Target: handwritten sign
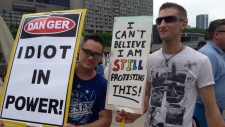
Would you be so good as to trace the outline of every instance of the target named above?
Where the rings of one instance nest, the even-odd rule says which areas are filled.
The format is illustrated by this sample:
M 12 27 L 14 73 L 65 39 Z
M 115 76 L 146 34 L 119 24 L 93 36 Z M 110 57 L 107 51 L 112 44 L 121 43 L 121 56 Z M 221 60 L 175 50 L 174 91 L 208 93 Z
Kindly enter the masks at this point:
M 111 50 L 111 54 L 109 72 L 108 86 L 106 108 L 114 110 L 118 110 L 118 107 L 127 107 L 136 109 L 136 113 L 142 113 L 143 102 L 145 87 L 146 80 L 147 70 L 148 55 L 150 51 L 150 45 L 152 26 L 151 17 L 116 17 L 114 23 L 113 36 Z
M 10 64 L 7 71 L 9 73 L 7 77 L 3 94 L 0 115 L 3 120 L 17 121 L 23 123 L 32 123 L 37 125 L 46 125 L 61 126 L 67 122 L 68 116 L 70 98 L 71 94 L 72 84 L 76 59 L 80 39 L 82 27 L 86 10 L 73 10 L 69 11 L 63 11 L 48 13 L 34 14 L 24 15 L 21 21 L 21 26 L 14 44 Z M 14 126 L 18 126 L 16 123 Z

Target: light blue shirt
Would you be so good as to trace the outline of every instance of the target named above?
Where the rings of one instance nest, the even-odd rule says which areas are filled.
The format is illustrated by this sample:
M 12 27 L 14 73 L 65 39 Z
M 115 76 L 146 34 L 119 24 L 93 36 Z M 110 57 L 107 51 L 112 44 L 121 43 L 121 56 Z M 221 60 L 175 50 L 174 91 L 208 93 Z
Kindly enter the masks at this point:
M 210 42 L 206 42 L 208 43 L 200 49 L 199 52 L 203 53 L 204 55 L 208 56 L 208 57 L 210 61 L 212 66 L 212 70 L 215 83 L 213 86 L 215 91 L 216 97 L 216 101 L 218 106 L 220 110 L 225 110 L 225 55 L 223 51 L 214 44 Z M 199 94 L 198 93 L 197 99 L 197 103 L 198 103 L 203 105 L 203 103 Z
M 103 64 L 101 64 L 96 67 L 96 72 L 100 74 L 104 77 L 104 68 Z

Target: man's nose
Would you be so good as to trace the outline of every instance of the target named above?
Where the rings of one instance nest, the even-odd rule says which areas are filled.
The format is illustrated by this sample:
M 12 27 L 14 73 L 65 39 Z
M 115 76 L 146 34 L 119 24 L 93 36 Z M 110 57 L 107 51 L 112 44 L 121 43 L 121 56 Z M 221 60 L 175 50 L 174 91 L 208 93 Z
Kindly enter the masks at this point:
M 163 26 L 167 24 L 164 20 L 165 19 L 163 19 L 160 24 L 160 26 Z
M 88 57 L 88 59 L 93 59 L 93 55 L 91 53 Z

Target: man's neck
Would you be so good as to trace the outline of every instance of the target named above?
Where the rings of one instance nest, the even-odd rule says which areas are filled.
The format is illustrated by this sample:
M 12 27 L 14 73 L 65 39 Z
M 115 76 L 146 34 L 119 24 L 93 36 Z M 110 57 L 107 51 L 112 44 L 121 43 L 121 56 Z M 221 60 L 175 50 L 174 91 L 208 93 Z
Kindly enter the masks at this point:
M 180 41 L 173 41 L 167 42 L 163 41 L 162 49 L 165 54 L 174 54 L 178 52 L 178 51 L 183 49 L 180 49 L 184 46 L 183 45 Z
M 78 64 L 75 69 L 75 73 L 76 73 L 78 77 L 84 80 L 88 80 L 93 78 L 96 74 L 96 71 L 94 69 L 92 70 L 85 69 L 81 66 Z
M 212 43 L 222 50 L 224 50 L 223 45 L 219 45 L 221 44 L 215 39 L 211 40 L 208 41 Z

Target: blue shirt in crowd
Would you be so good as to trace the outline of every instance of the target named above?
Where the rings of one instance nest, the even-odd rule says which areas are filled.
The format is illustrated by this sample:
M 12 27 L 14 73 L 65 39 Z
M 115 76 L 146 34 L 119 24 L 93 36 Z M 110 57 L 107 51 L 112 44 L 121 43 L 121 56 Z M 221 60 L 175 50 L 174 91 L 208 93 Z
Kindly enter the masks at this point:
M 223 51 L 214 44 L 210 42 L 206 42 L 208 43 L 200 49 L 199 52 L 203 53 L 204 55 L 208 56 L 212 66 L 212 70 L 214 78 L 215 84 L 213 85 L 216 97 L 216 101 L 218 106 L 220 110 L 225 110 L 225 55 Z M 199 94 L 197 98 L 197 103 L 203 105 L 202 99 L 201 98 Z

